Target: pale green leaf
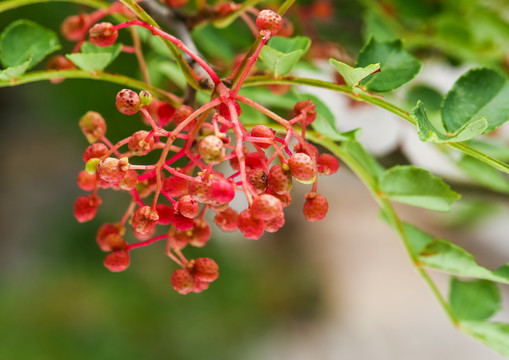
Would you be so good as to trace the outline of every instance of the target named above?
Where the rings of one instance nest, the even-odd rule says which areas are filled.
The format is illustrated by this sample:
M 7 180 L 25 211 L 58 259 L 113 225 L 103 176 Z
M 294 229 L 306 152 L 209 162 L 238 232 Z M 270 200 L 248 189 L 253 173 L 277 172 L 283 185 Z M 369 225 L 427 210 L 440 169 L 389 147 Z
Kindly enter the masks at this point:
M 397 166 L 385 171 L 380 178 L 380 191 L 392 200 L 437 211 L 448 211 L 452 203 L 460 197 L 456 192 L 452 191 L 448 185 L 440 178 L 430 173 L 429 171 L 411 166 Z
M 340 74 L 344 79 L 348 87 L 357 87 L 361 80 L 372 74 L 376 72 L 380 69 L 380 64 L 371 64 L 365 67 L 361 68 L 354 68 L 344 63 L 334 59 L 329 59 L 330 64 L 333 65 Z
M 14 79 L 22 75 L 26 72 L 30 65 L 31 59 L 28 59 L 27 61 L 17 66 L 11 67 L 8 68 L 0 71 L 0 80 L 9 80 Z

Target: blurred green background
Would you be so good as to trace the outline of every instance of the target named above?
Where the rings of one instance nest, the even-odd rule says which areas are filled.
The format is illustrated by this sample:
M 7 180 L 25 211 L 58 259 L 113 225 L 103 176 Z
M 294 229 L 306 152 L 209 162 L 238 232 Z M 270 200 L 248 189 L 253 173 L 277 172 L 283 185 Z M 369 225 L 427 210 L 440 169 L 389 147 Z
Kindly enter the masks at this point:
M 342 344 L 351 332 L 358 335 L 355 346 L 361 353 L 371 347 L 376 350 L 369 358 L 407 359 L 410 352 L 398 355 L 398 348 L 420 349 L 410 341 L 376 343 L 390 327 L 370 311 L 369 303 L 391 321 L 401 316 L 403 322 L 394 334 L 394 340 L 419 331 L 430 333 L 426 355 L 445 356 L 437 350 L 454 345 L 442 344 L 437 326 L 444 326 L 452 344 L 463 344 L 434 302 L 431 295 L 412 271 L 395 235 L 386 229 L 395 248 L 394 256 L 402 261 L 404 271 L 391 270 L 389 258 L 381 260 L 378 255 L 391 253 L 380 232 L 372 227 L 378 210 L 359 184 L 345 175 L 340 186 L 352 186 L 345 195 L 338 192 L 339 176 L 324 181 L 323 192 L 332 196 L 331 207 L 338 208 L 321 224 L 305 223 L 301 214 L 303 187 L 297 186 L 293 207 L 286 212 L 286 226 L 276 234 L 266 234 L 258 241 L 247 241 L 238 234 L 226 235 L 216 231 L 204 249 L 185 249 L 189 257 L 211 256 L 220 266 L 220 277 L 204 293 L 181 296 L 172 289 L 169 278 L 176 267 L 164 254 L 163 242 L 133 251 L 130 269 L 114 275 L 101 265 L 104 255 L 95 244 L 95 234 L 101 223 L 119 220 L 129 200 L 123 193 L 102 190 L 103 203 L 94 221 L 79 225 L 73 215 L 74 199 L 83 193 L 76 185 L 76 176 L 83 167 L 82 153 L 88 144 L 78 128 L 78 119 L 89 110 L 99 111 L 107 121 L 110 140 L 119 140 L 139 129 L 140 119 L 119 114 L 113 101 L 121 86 L 90 80 L 67 80 L 58 85 L 42 82 L 11 88 L 0 88 L 0 167 L 0 225 L 3 235 L 0 239 L 0 359 L 44 360 L 48 359 L 241 359 L 256 358 L 258 342 L 275 334 L 291 333 L 309 325 L 318 338 L 323 335 L 318 324 L 332 316 L 331 306 L 341 307 L 345 319 L 357 301 L 341 303 L 348 289 L 335 288 L 331 279 L 368 279 L 364 286 L 373 290 L 369 293 L 352 293 L 365 299 L 353 322 L 370 329 L 366 332 L 350 328 L 347 320 L 345 329 L 329 342 Z M 334 18 L 314 22 L 322 39 L 339 41 L 351 56 L 362 46 L 361 25 L 365 14 L 372 29 L 385 36 L 406 28 L 404 35 L 417 34 L 426 27 L 427 18 L 437 14 L 436 4 L 417 13 L 403 1 L 391 1 L 409 20 L 401 28 L 393 29 L 377 17 L 378 6 L 363 14 L 361 3 L 365 5 L 370 1 L 334 1 Z M 89 10 L 67 3 L 52 3 L 27 6 L 0 14 L 0 30 L 16 19 L 30 19 L 56 31 L 67 15 Z M 325 239 L 321 227 L 330 229 L 325 233 L 330 243 L 348 241 L 372 253 L 369 259 L 351 256 L 347 248 L 320 249 L 318 257 L 308 252 Z M 108 70 L 140 77 L 135 56 L 123 54 Z M 466 338 L 466 359 L 496 359 L 492 352 Z M 482 43 L 490 54 L 479 63 L 494 62 L 501 66 L 497 45 Z M 344 271 L 324 273 L 322 259 L 345 264 Z M 235 51 L 250 43 L 228 32 Z M 451 40 L 458 49 L 474 49 L 462 36 Z M 416 52 L 422 51 L 422 37 L 414 36 L 411 45 Z M 343 354 L 340 347 L 319 359 L 336 359 Z M 407 276 L 420 290 L 405 288 L 400 278 Z M 460 59 L 445 51 L 442 55 L 453 64 L 461 63 Z M 201 44 L 203 52 L 213 58 L 217 49 Z M 362 219 L 358 228 L 348 223 L 350 214 Z M 70 52 L 73 45 L 60 37 L 64 48 L 59 53 Z M 422 298 L 429 300 L 432 311 L 418 307 Z M 422 317 L 408 322 L 414 305 Z M 298 30 L 301 25 L 295 14 L 290 14 Z M 464 52 L 466 59 L 472 60 L 473 50 Z M 239 32 L 247 33 L 245 26 L 236 23 Z M 358 188 L 366 197 L 356 199 Z M 313 1 L 301 1 L 300 6 L 311 5 Z M 208 37 L 222 36 L 209 30 Z M 438 320 L 425 326 L 434 315 Z M 486 352 L 490 357 L 475 357 Z M 360 242 L 368 237 L 373 243 Z M 443 1 L 449 7 L 454 1 Z M 343 203 L 343 195 L 351 201 Z M 388 290 L 393 284 L 397 292 Z M 386 277 L 378 281 L 377 274 Z

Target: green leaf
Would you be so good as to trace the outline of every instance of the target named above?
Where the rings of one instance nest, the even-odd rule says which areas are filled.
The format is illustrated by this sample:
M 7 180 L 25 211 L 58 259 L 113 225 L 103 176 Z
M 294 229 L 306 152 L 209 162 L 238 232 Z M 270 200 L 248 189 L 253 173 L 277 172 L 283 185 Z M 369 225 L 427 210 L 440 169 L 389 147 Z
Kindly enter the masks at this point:
M 344 79 L 347 85 L 348 86 L 353 88 L 358 86 L 361 80 L 372 74 L 376 72 L 380 69 L 380 64 L 371 64 L 363 68 L 354 68 L 344 63 L 337 60 L 331 58 L 329 60 L 330 64 L 336 68 L 336 69 Z
M 82 53 L 67 54 L 66 57 L 74 63 L 78 67 L 83 70 L 94 72 L 103 70 L 118 57 L 122 49 L 122 43 L 117 43 L 107 47 L 100 47 L 86 41 L 81 48 Z
M 496 322 L 480 321 L 461 321 L 460 326 L 463 331 L 476 338 L 487 346 L 492 348 L 505 356 L 509 356 L 509 324 Z
M 435 89 L 429 86 L 420 84 L 422 85 L 413 86 L 406 94 L 406 101 L 412 106 L 418 102 L 419 100 L 426 104 L 427 110 L 434 113 L 439 111 L 441 106 L 442 98 L 442 94 Z
M 439 143 L 452 142 L 460 142 L 470 140 L 484 133 L 488 125 L 488 124 L 485 118 L 473 119 L 465 124 L 454 132 L 453 133 L 445 134 L 438 130 L 433 125 L 428 118 L 422 102 L 418 101 L 417 106 L 412 110 L 411 114 L 417 122 L 417 126 L 420 139 L 424 141 Z
M 391 41 L 395 40 L 399 37 L 396 32 L 391 25 L 389 20 L 385 17 L 383 13 L 368 8 L 365 13 L 363 20 L 364 25 L 363 32 L 363 37 L 367 42 L 370 38 L 374 38 L 379 41 Z
M 460 319 L 465 320 L 486 320 L 495 314 L 500 308 L 500 295 L 499 290 L 496 284 L 490 281 L 485 280 L 463 281 L 453 277 L 451 279 L 449 301 L 454 314 Z
M 260 58 L 270 71 L 275 74 L 276 77 L 283 76 L 289 73 L 291 70 L 298 62 L 302 56 L 309 48 L 311 44 L 311 40 L 306 37 L 301 37 L 285 38 L 276 36 L 269 41 L 268 45 L 264 46 L 260 52 Z
M 404 224 L 405 231 L 409 239 L 412 251 L 418 257 L 419 263 L 423 266 L 455 275 L 475 278 L 489 280 L 502 283 L 509 284 L 509 263 L 504 265 L 493 271 L 487 269 L 477 264 L 474 258 L 474 256 L 461 247 L 446 240 L 442 239 L 436 238 L 409 224 Z
M 299 101 L 310 99 L 316 106 L 317 116 L 315 120 L 311 125 L 315 131 L 316 131 L 332 140 L 339 141 L 351 140 L 355 140 L 359 133 L 360 129 L 356 129 L 352 131 L 345 133 L 341 133 L 337 131 L 335 118 L 333 114 L 330 110 L 317 96 L 310 94 L 299 94 Z
M 421 66 L 420 61 L 405 51 L 400 40 L 383 42 L 379 42 L 372 37 L 369 42 L 365 45 L 359 54 L 356 67 L 365 67 L 371 64 L 380 63 L 381 68 L 381 72 L 370 76 L 362 82 L 367 90 L 379 92 L 386 92 L 397 88 L 414 78 L 420 70 Z
M 380 190 L 388 197 L 392 200 L 437 211 L 448 211 L 452 203 L 460 197 L 456 192 L 452 191 L 448 185 L 440 178 L 430 173 L 429 171 L 411 166 L 396 166 L 385 171 L 380 178 Z
M 509 180 L 505 175 L 496 169 L 470 156 L 464 155 L 457 163 L 458 167 L 466 173 L 471 179 L 484 186 L 490 189 L 504 193 L 509 193 Z
M 28 67 L 31 68 L 40 62 L 49 54 L 61 48 L 57 35 L 52 31 L 28 20 L 17 20 L 6 27 L 0 36 L 0 59 L 4 66 L 9 67 L 15 67 L 24 64 L 27 60 L 32 59 Z
M 66 57 L 70 60 L 79 68 L 86 71 L 94 72 L 103 70 L 109 63 L 111 58 L 111 54 L 104 53 L 94 54 L 72 53 L 74 54 L 67 54 Z
M 376 182 L 385 170 L 371 154 L 369 154 L 359 142 L 354 140 L 349 141 L 342 142 L 342 148 L 360 164 L 364 171 L 366 171 Z
M 110 54 L 110 63 L 114 61 L 118 57 L 122 50 L 123 44 L 119 43 L 116 43 L 110 46 L 106 47 L 100 47 L 93 44 L 87 41 L 83 43 L 81 48 L 81 52 L 85 54 Z
M 0 71 L 0 80 L 9 80 L 14 79 L 24 74 L 28 69 L 30 65 L 31 59 L 28 59 L 28 60 L 21 64 L 17 66 L 11 67 L 7 67 L 9 68 Z
M 495 71 L 487 69 L 472 69 L 459 78 L 445 97 L 442 106 L 442 117 L 445 128 L 450 132 L 454 132 L 463 127 L 469 122 L 483 118 L 486 119 L 488 125 L 484 132 L 491 131 L 499 127 L 509 119 L 509 81 Z

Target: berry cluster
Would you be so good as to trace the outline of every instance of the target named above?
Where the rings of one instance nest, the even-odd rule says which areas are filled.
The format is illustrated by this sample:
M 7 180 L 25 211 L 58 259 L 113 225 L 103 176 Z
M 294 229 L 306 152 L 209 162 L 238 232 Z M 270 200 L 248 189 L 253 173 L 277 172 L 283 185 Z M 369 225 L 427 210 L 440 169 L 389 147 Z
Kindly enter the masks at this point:
M 106 122 L 100 114 L 90 111 L 80 119 L 79 125 L 89 144 L 84 153 L 85 169 L 78 174 L 78 187 L 92 194 L 79 197 L 75 203 L 75 216 L 80 223 L 93 219 L 101 202 L 97 190 L 110 188 L 130 193 L 131 201 L 120 221 L 102 225 L 97 234 L 97 243 L 102 250 L 108 252 L 103 264 L 111 271 L 122 271 L 130 265 L 129 253 L 132 249 L 148 245 L 159 240 L 167 240 L 166 254 L 180 266 L 171 277 L 172 286 L 180 293 L 200 292 L 218 277 L 218 265 L 210 258 L 186 259 L 181 250 L 187 246 L 203 247 L 210 238 L 210 226 L 205 217 L 206 212 L 213 212 L 213 222 L 224 232 L 240 231 L 247 239 L 259 239 L 265 231 L 274 233 L 285 224 L 284 209 L 291 201 L 290 191 L 294 180 L 313 186 L 307 195 L 303 211 L 307 221 L 323 220 L 328 210 L 328 203 L 324 196 L 317 193 L 317 175 L 332 175 L 340 168 L 337 159 L 328 154 L 320 154 L 314 146 L 305 140 L 306 129 L 316 118 L 315 106 L 310 100 L 297 102 L 290 119 L 285 119 L 250 99 L 237 94 L 257 58 L 260 50 L 272 35 L 281 29 L 282 18 L 274 11 L 264 10 L 259 13 L 256 23 L 260 31 L 260 42 L 254 53 L 244 60 L 245 65 L 235 86 L 228 87 L 206 62 L 170 34 L 138 20 L 132 20 L 119 25 L 100 23 L 90 27 L 90 41 L 99 46 L 109 46 L 115 42 L 120 29 L 133 25 L 148 28 L 153 33 L 177 44 L 203 67 L 214 84 L 212 100 L 195 110 L 175 96 L 170 103 L 153 97 L 148 91 L 135 92 L 129 89 L 121 90 L 116 97 L 116 106 L 119 112 L 126 115 L 139 114 L 148 129 L 138 131 L 113 145 L 106 137 Z M 279 132 L 267 125 L 256 125 L 249 130 L 242 123 L 239 102 L 252 107 L 271 119 Z M 247 207 L 239 213 L 229 205 L 239 193 L 247 200 Z M 158 162 L 139 166 L 137 159 L 154 152 L 158 152 Z M 129 245 L 124 239 L 125 226 L 128 221 L 138 242 Z

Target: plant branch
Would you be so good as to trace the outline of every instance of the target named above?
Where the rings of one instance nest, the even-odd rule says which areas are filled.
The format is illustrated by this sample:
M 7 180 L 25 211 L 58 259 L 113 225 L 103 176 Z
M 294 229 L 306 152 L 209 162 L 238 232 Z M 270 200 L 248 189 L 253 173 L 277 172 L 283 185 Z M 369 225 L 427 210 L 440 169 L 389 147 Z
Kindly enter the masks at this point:
M 391 112 L 415 126 L 417 126 L 415 119 L 406 111 L 380 98 L 361 93 L 357 95 L 353 93 L 351 88 L 341 85 L 337 85 L 330 82 L 306 78 L 301 78 L 289 76 L 276 79 L 268 76 L 254 76 L 249 78 L 244 82 L 244 86 L 264 85 L 273 84 L 296 84 L 313 86 L 331 90 L 342 93 L 356 100 L 366 102 L 384 109 Z M 479 151 L 463 143 L 457 142 L 450 142 L 442 144 L 453 148 L 477 159 L 504 173 L 509 174 L 509 165 L 501 161 Z
M 105 81 L 122 85 L 127 87 L 150 91 L 153 94 L 165 99 L 174 106 L 179 106 L 181 101 L 175 95 L 139 80 L 122 75 L 103 72 L 98 72 L 94 73 L 82 70 L 67 70 L 63 71 L 40 71 L 30 72 L 9 81 L 4 81 L 0 80 L 0 87 L 8 87 L 57 78 L 64 78 L 68 79 L 72 78 L 81 79 L 88 79 Z

